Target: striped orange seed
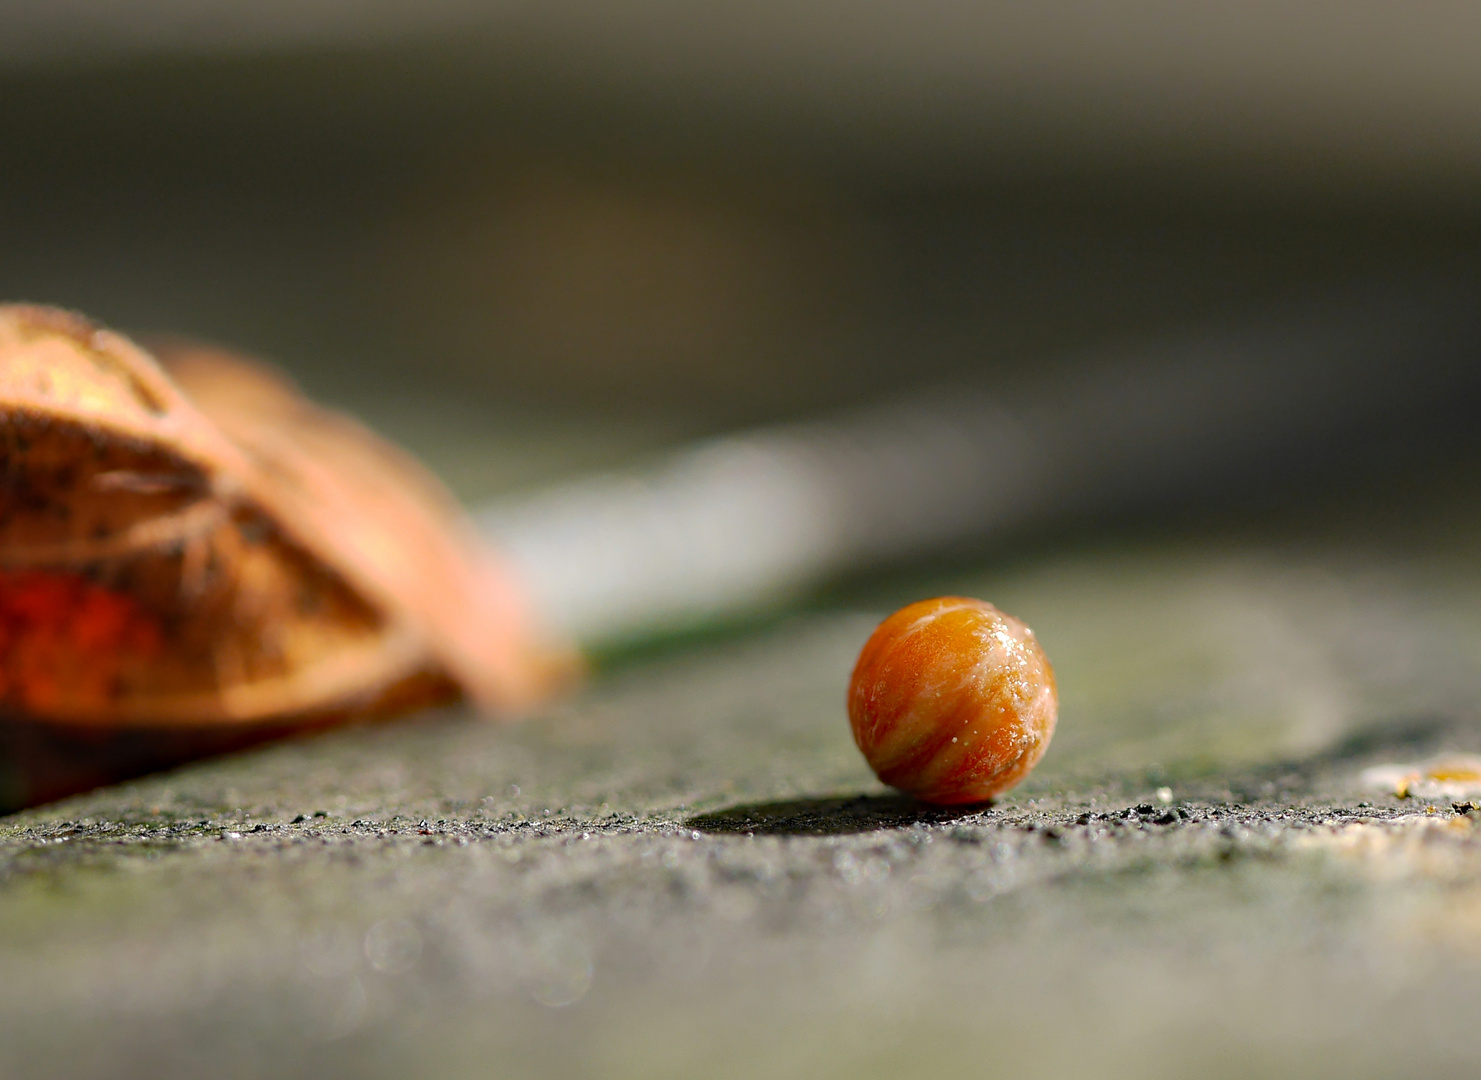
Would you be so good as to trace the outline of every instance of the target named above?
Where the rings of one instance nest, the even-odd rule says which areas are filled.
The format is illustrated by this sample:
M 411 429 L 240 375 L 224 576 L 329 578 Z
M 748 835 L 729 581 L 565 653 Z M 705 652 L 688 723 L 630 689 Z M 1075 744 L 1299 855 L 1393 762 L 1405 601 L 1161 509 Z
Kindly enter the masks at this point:
M 1020 782 L 1046 751 L 1056 723 L 1057 694 L 1053 670 L 1029 627 L 984 601 L 960 597 L 942 597 L 907 605 L 883 621 L 864 645 L 850 681 L 848 711 L 855 741 L 880 780 L 924 801 L 939 804 L 961 804 L 985 801 Z

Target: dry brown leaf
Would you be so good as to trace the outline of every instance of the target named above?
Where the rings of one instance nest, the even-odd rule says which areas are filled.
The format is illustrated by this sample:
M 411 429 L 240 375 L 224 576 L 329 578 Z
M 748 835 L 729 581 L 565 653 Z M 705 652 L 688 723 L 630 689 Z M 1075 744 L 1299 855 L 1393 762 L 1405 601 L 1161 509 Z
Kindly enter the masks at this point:
M 84 785 L 83 781 L 36 781 L 43 772 L 68 773 L 68 760 L 92 762 L 90 782 L 305 727 L 466 695 L 488 711 L 514 711 L 538 697 L 567 665 L 536 643 L 522 598 L 451 499 L 417 464 L 354 421 L 311 404 L 273 371 L 214 349 L 176 342 L 161 349 L 164 366 L 127 339 L 58 309 L 0 306 L 0 697 L 11 795 L 0 769 L 0 803 L 29 802 Z

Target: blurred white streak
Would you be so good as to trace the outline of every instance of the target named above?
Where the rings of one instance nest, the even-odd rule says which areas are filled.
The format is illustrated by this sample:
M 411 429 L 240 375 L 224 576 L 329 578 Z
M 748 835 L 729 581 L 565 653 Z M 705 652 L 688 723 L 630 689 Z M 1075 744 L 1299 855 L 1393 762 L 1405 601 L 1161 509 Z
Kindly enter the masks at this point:
M 1005 416 L 995 416 L 988 405 L 915 402 L 831 425 L 799 426 L 705 442 L 650 472 L 596 477 L 548 492 L 522 505 L 490 509 L 484 518 L 501 550 L 512 558 L 552 628 L 589 646 L 661 632 L 775 604 L 844 565 L 866 563 L 971 531 L 990 515 L 1007 522 L 1029 500 L 1034 464 L 1026 459 L 1027 444 Z
M 1241 472 L 1301 467 L 1305 458 L 1333 455 L 1362 434 L 1361 426 L 1430 407 L 1471 385 L 1481 354 L 1481 311 L 1472 292 L 1443 299 L 1348 303 L 1239 335 L 1193 340 L 1149 350 L 1130 362 L 1098 364 L 1074 382 L 997 403 L 977 390 L 949 389 L 823 422 L 791 425 L 709 441 L 678 453 L 651 470 L 594 477 L 483 513 L 488 534 L 513 561 L 552 630 L 589 647 L 631 641 L 768 608 L 835 574 L 1002 535 L 1032 525 L 1144 504 L 1161 497 L 1211 490 Z

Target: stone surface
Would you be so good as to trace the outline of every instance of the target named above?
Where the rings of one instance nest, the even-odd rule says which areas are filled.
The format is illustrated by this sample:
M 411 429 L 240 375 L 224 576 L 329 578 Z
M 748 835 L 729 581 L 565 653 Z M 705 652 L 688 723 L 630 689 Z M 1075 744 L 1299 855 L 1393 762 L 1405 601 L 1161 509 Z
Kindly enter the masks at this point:
M 1172 1076 L 1468 1074 L 1481 1050 L 1473 1009 L 1481 983 L 1481 814 L 1359 786 L 1364 766 L 1481 747 L 1481 583 L 1467 568 L 1466 529 L 1429 520 L 1415 541 L 1348 544 L 1290 524 L 1260 541 L 1211 529 L 1183 539 L 1092 539 L 983 571 L 927 572 L 864 584 L 783 620 L 615 663 L 581 694 L 520 725 L 494 726 L 455 712 L 286 744 L 157 776 L 0 819 L 0 1074 L 8 1076 L 765 1076 L 1022 1075 Z M 841 698 L 853 656 L 878 617 L 910 596 L 949 591 L 986 596 L 1033 625 L 1061 677 L 1061 729 L 1040 769 L 991 808 L 927 809 L 882 791 L 851 744 Z

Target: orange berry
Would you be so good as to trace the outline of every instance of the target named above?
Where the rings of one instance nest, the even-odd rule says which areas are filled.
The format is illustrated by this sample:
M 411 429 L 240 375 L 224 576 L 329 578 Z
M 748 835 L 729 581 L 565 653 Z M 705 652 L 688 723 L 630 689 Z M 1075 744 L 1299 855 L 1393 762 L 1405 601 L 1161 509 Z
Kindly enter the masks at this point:
M 1029 627 L 984 601 L 959 597 L 942 597 L 907 605 L 882 622 L 863 647 L 851 679 L 847 707 L 855 741 L 881 781 L 930 803 L 957 804 L 985 801 L 1018 783 L 1033 768 L 1049 745 L 1057 717 L 1057 692 L 1052 668 Z

